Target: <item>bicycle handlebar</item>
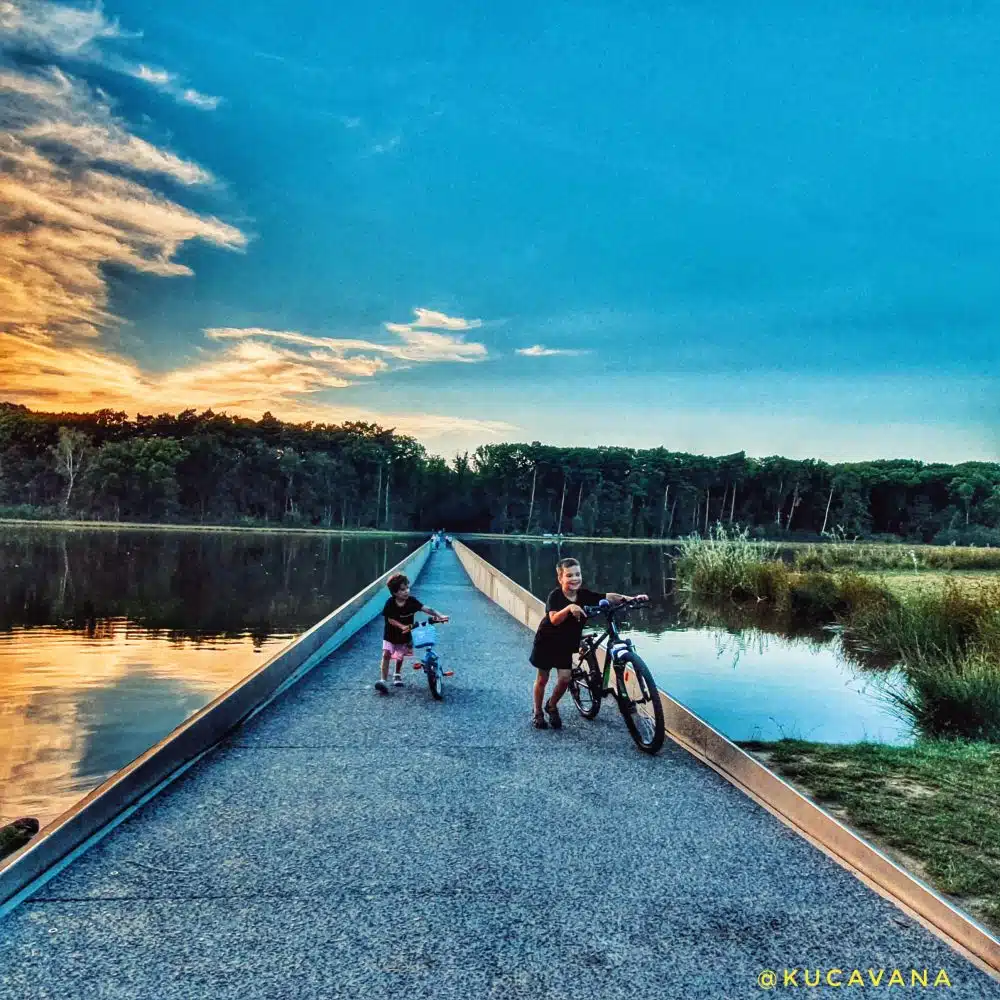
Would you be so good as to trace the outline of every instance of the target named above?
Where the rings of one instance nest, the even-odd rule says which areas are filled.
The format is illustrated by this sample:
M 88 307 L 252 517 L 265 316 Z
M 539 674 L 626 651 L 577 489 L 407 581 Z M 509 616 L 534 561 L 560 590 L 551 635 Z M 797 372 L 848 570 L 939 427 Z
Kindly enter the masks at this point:
M 648 598 L 644 599 L 634 598 L 613 606 L 610 603 L 607 599 L 602 599 L 598 605 L 582 606 L 582 610 L 588 618 L 595 617 L 602 614 L 612 615 L 622 611 L 631 609 L 639 606 L 648 603 Z

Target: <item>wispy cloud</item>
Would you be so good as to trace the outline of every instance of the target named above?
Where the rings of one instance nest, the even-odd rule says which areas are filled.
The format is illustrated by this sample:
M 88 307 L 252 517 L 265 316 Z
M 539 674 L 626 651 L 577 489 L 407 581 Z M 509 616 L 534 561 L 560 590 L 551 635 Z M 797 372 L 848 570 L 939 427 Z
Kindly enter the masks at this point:
M 43 336 L 98 335 L 98 329 L 112 320 L 106 311 L 107 293 L 104 269 L 108 264 L 166 276 L 191 274 L 190 268 L 175 261 L 176 251 L 187 241 L 200 240 L 234 250 L 246 244 L 244 233 L 218 219 L 193 212 L 150 188 L 136 174 L 165 177 L 187 186 L 206 184 L 213 178 L 206 170 L 134 135 L 112 115 L 107 100 L 59 70 L 33 74 L 9 72 L 0 75 L 0 247 L 0 329 L 30 329 Z
M 116 52 L 108 50 L 103 43 L 140 38 L 139 33 L 125 31 L 118 22 L 107 18 L 100 3 L 87 7 L 76 7 L 43 0 L 0 0 L 0 43 L 4 48 L 52 61 L 90 63 L 139 79 L 165 92 L 178 101 L 205 110 L 214 110 L 220 104 L 220 98 L 206 95 L 184 85 L 176 74 L 142 64 L 135 64 Z
M 385 328 L 391 332 L 398 333 L 408 332 L 418 329 L 439 329 L 461 331 L 482 327 L 482 321 L 478 319 L 471 320 L 460 317 L 450 317 L 443 313 L 417 307 L 413 309 L 416 319 L 412 322 L 407 324 L 385 323 Z
M 179 102 L 191 105 L 202 110 L 214 110 L 221 104 L 221 98 L 204 94 L 182 84 L 176 75 L 165 70 L 152 68 L 141 64 L 137 66 L 123 65 L 122 69 L 129 75 L 151 85 L 171 96 Z
M 383 142 L 376 143 L 371 149 L 371 153 L 378 155 L 382 155 L 390 152 L 399 147 L 401 140 L 401 135 L 395 135 Z
M 517 349 L 516 353 L 524 356 L 531 357 L 570 356 L 576 356 L 589 353 L 588 351 L 572 349 L 555 349 L 547 348 L 541 345 L 533 345 L 532 347 Z
M 327 358 L 331 364 L 341 365 L 350 362 L 358 373 L 366 373 L 370 367 L 372 374 L 388 367 L 387 359 L 416 363 L 451 362 L 474 362 L 486 359 L 488 352 L 484 344 L 465 341 L 462 336 L 414 329 L 412 325 L 385 323 L 386 329 L 397 336 L 398 340 L 386 343 L 363 339 L 321 337 L 294 331 L 280 331 L 258 328 L 212 328 L 205 331 L 207 336 L 214 340 L 269 340 L 319 349 L 310 355 L 315 358 Z M 416 312 L 454 324 L 461 323 L 469 326 L 454 326 L 453 329 L 466 329 L 479 325 L 479 321 L 458 320 L 421 310 Z
M 213 110 L 217 108 L 221 102 L 221 97 L 205 95 L 191 88 L 185 88 L 181 94 L 179 99 L 184 102 L 203 110 Z
M 115 318 L 108 313 L 107 266 L 165 276 L 190 275 L 192 270 L 175 259 L 184 243 L 199 240 L 234 251 L 246 245 L 246 236 L 237 228 L 211 216 L 194 212 L 149 186 L 151 180 L 168 180 L 188 188 L 207 185 L 215 180 L 205 168 L 139 136 L 114 113 L 109 96 L 86 85 L 64 68 L 40 62 L 72 59 L 103 63 L 102 42 L 123 37 L 122 29 L 106 20 L 99 6 L 82 10 L 49 3 L 0 1 L 0 40 L 25 66 L 0 70 L 0 330 L 47 343 L 67 343 L 78 337 L 96 338 Z M 148 71 L 154 79 L 169 78 L 167 71 Z
M 140 65 L 131 69 L 131 75 L 138 79 L 156 86 L 165 86 L 172 83 L 175 79 L 174 75 L 165 70 L 155 70 L 144 65 Z
M 100 4 L 85 8 L 73 7 L 40 0 L 0 0 L 0 31 L 6 46 L 35 55 L 66 58 L 99 59 L 101 55 L 95 44 L 106 39 L 130 37 L 117 23 L 106 19 Z

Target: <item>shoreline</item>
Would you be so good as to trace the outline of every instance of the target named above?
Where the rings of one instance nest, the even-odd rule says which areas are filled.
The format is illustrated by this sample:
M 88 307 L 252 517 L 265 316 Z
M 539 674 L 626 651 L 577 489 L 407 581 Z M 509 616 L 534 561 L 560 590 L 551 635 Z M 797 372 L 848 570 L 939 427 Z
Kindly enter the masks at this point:
M 323 528 L 319 527 L 261 526 L 202 524 L 145 523 L 141 522 L 12 519 L 0 518 L 0 527 L 36 527 L 72 529 L 204 532 L 262 533 L 278 533 L 370 537 L 428 537 L 432 532 L 403 530 Z

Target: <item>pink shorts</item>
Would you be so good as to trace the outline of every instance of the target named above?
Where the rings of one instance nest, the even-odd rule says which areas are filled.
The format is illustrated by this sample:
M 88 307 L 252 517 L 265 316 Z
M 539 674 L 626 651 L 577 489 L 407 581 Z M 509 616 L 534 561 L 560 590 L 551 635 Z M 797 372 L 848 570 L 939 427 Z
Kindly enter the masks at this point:
M 389 660 L 397 660 L 401 663 L 406 656 L 413 656 L 413 649 L 411 645 L 405 644 L 394 644 L 384 639 L 382 645 L 383 653 L 389 654 Z

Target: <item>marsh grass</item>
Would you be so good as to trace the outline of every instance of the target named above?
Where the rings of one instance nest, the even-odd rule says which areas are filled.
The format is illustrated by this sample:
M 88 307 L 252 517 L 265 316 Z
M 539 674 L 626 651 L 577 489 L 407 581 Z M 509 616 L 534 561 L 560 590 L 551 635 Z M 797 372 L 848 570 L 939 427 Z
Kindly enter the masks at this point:
M 783 605 L 788 597 L 788 571 L 780 559 L 780 548 L 776 545 L 751 541 L 748 529 L 728 529 L 718 522 L 712 529 L 708 540 L 695 536 L 681 540 L 676 565 L 676 576 L 681 585 L 702 599 L 726 597 L 736 601 L 751 599 Z
M 830 572 L 846 568 L 877 570 L 895 570 L 910 571 L 989 570 L 1000 571 L 1000 548 L 961 547 L 957 546 L 891 545 L 835 542 L 821 545 L 808 545 L 794 554 L 793 564 L 797 570 L 818 570 Z
M 789 568 L 772 552 L 748 542 L 745 534 L 728 535 L 721 527 L 711 541 L 689 539 L 677 567 L 678 580 L 689 595 L 688 605 L 705 618 L 705 608 L 736 609 L 757 627 L 798 635 L 814 626 L 835 623 L 842 627 L 844 653 L 868 667 L 883 668 L 900 665 L 908 682 L 906 688 L 892 693 L 895 703 L 911 716 L 925 735 L 973 738 L 1000 742 L 1000 580 L 987 581 L 970 588 L 947 576 L 935 587 L 896 591 L 886 581 L 849 570 L 837 573 Z
M 834 745 L 785 740 L 772 743 L 741 743 L 742 748 L 761 757 L 770 768 L 798 785 L 876 845 L 897 857 L 901 864 L 942 892 L 954 897 L 957 903 L 996 932 L 1000 930 L 1000 813 L 995 806 L 1000 799 L 1000 747 L 985 742 L 926 740 L 908 748 L 874 744 Z

